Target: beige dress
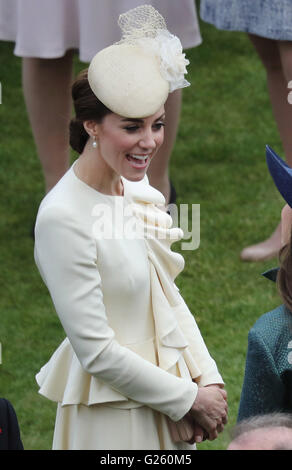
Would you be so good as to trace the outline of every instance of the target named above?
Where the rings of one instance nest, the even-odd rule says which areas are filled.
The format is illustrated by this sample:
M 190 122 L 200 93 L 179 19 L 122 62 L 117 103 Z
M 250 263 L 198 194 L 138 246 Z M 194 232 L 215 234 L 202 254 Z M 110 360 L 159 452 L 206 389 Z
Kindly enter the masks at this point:
M 57 313 L 67 336 L 48 362 L 36 376 L 41 394 L 58 403 L 53 449 L 193 449 L 189 444 L 172 442 L 166 422 L 166 416 L 177 422 L 187 413 L 196 398 L 198 387 L 213 383 L 223 383 L 214 361 L 210 356 L 194 319 L 173 281 L 184 266 L 183 257 L 170 249 L 171 244 L 182 237 L 180 228 L 171 228 L 172 218 L 156 206 L 165 202 L 162 194 L 150 186 L 146 176 L 142 182 L 129 182 L 123 178 L 124 197 L 117 197 L 101 194 L 81 181 L 74 173 L 74 164 L 59 182 L 42 201 L 37 218 L 35 236 L 35 259 L 41 275 L 50 292 Z

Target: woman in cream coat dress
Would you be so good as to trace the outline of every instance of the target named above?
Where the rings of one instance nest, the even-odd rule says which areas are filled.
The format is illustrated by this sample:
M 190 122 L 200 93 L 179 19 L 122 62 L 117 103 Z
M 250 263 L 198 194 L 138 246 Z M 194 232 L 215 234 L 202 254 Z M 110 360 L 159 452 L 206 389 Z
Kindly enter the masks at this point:
M 39 209 L 35 232 L 35 259 L 67 336 L 48 362 L 36 376 L 41 394 L 58 403 L 53 449 L 193 449 L 196 436 L 214 438 L 223 430 L 227 414 L 226 395 L 221 377 L 214 361 L 210 356 L 193 317 L 173 281 L 185 265 L 182 256 L 171 251 L 171 244 L 182 237 L 181 229 L 171 227 L 172 219 L 161 207 L 166 203 L 162 194 L 148 184 L 146 172 L 151 160 L 163 142 L 165 100 L 173 86 L 186 86 L 181 65 L 187 63 L 178 45 L 179 40 L 168 33 L 161 17 L 150 7 L 140 7 L 119 18 L 121 26 L 134 22 L 137 27 L 137 15 L 143 15 L 141 24 L 151 26 L 151 40 L 131 37 L 98 53 L 87 70 L 77 79 L 72 92 L 77 117 L 71 124 L 71 145 L 81 154 L 70 169 L 44 199 Z M 175 81 L 167 78 L 161 66 L 163 56 L 159 47 L 159 34 L 163 34 L 163 47 L 174 48 L 176 60 L 169 63 L 168 70 L 177 71 Z M 184 431 L 191 428 L 191 435 Z

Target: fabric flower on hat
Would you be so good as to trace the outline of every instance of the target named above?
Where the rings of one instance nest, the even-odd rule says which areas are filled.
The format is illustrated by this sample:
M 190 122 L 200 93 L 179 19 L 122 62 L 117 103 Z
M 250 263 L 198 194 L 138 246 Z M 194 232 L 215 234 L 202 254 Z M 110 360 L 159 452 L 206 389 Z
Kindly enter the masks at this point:
M 183 77 L 187 72 L 186 66 L 190 63 L 185 57 L 182 49 L 182 45 L 178 37 L 170 33 L 166 30 L 160 30 L 157 34 L 155 38 L 143 38 L 136 40 L 136 44 L 146 50 L 151 54 L 155 54 L 160 62 L 160 71 L 163 78 L 169 82 L 169 92 L 172 92 L 177 89 L 189 86 L 191 84 Z
M 187 72 L 186 66 L 190 63 L 186 58 L 182 50 L 182 45 L 178 37 L 169 33 L 168 31 L 161 31 L 156 38 L 160 49 L 161 69 L 162 76 L 169 82 L 171 92 L 177 89 L 189 86 L 191 84 L 183 77 Z

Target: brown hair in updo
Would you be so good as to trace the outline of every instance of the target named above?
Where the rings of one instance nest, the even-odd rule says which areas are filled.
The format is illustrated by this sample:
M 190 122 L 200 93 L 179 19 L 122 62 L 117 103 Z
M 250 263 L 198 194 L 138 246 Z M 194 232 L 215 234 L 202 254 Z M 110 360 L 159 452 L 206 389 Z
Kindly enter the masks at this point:
M 87 75 L 88 69 L 81 71 L 72 85 L 72 95 L 75 114 L 75 118 L 72 119 L 70 123 L 70 144 L 73 150 L 74 150 L 80 154 L 82 153 L 89 137 L 88 133 L 84 130 L 83 122 L 87 120 L 93 120 L 100 123 L 106 115 L 112 113 L 107 107 L 100 102 L 91 89 L 88 80 Z

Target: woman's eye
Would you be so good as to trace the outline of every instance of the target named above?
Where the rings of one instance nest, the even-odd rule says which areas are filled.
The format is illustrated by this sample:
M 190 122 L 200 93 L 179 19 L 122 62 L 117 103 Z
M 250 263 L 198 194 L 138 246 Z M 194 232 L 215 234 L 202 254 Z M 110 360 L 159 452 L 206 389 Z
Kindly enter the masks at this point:
M 140 130 L 140 126 L 136 125 L 132 125 L 124 127 L 124 130 L 126 130 L 126 132 L 133 133 Z M 161 128 L 165 126 L 165 123 L 161 122 L 160 122 L 153 124 L 152 128 L 156 131 L 160 130 Z
M 139 128 L 139 126 L 126 126 L 124 129 L 128 132 L 134 132 L 138 130 Z
M 159 130 L 163 127 L 165 127 L 165 123 L 161 122 L 159 122 L 155 124 L 154 127 L 155 130 Z

